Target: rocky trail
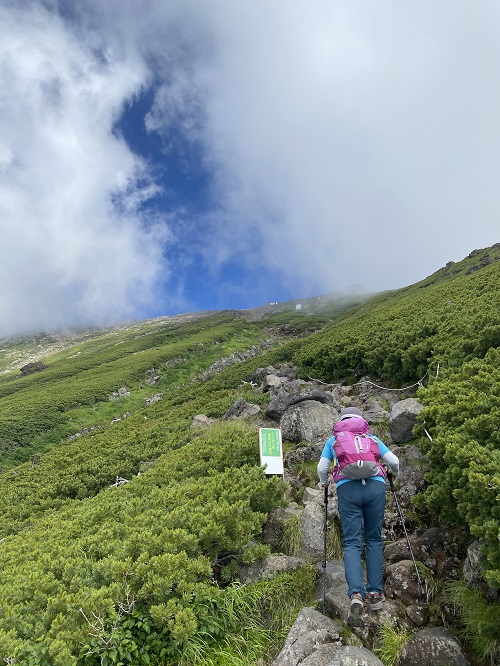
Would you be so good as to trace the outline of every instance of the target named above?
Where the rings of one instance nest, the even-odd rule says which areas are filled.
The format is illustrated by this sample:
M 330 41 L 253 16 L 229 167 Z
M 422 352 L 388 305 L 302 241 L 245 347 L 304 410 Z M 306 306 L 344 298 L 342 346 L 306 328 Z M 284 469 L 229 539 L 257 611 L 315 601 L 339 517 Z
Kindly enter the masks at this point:
M 454 610 L 442 604 L 439 591 L 445 583 L 462 575 L 473 585 L 482 585 L 477 544 L 472 544 L 466 554 L 451 531 L 417 512 L 411 499 L 424 489 L 427 460 L 412 440 L 417 416 L 422 407 L 415 397 L 415 387 L 396 391 L 384 388 L 368 377 L 353 386 L 298 380 L 291 366 L 261 368 L 246 379 L 259 392 L 269 392 L 271 398 L 264 415 L 258 406 L 241 399 L 224 415 L 223 419 L 250 418 L 260 427 L 281 427 L 283 441 L 297 445 L 284 456 L 288 506 L 273 511 L 264 528 L 263 540 L 271 547 L 271 555 L 240 570 L 239 578 L 244 584 L 271 577 L 280 572 L 294 570 L 307 561 L 318 567 L 317 605 L 302 610 L 272 666 L 375 666 L 385 663 L 379 658 L 384 632 L 399 636 L 402 643 L 397 666 L 465 666 L 471 663 L 453 630 Z M 387 502 L 383 528 L 384 548 L 384 588 L 386 600 L 381 611 L 371 611 L 366 601 L 362 627 L 346 627 L 349 603 L 342 559 L 341 533 L 335 488 L 330 483 L 328 499 L 327 564 L 324 572 L 324 491 L 318 488 L 315 467 L 341 409 L 346 406 L 357 406 L 370 423 L 373 433 L 380 437 L 400 459 L 400 471 L 395 488 L 408 538 L 405 534 L 394 496 L 387 483 Z M 200 415 L 197 425 L 207 425 L 211 421 Z M 325 577 L 324 615 L 322 601 L 323 573 Z M 419 590 L 416 567 L 423 585 Z

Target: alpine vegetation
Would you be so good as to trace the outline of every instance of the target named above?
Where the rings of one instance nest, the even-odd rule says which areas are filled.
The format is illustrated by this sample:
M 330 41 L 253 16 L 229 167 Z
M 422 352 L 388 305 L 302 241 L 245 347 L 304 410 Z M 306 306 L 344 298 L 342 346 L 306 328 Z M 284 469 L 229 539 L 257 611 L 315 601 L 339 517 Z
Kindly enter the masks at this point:
M 500 307 L 500 248 L 498 244 L 445 267 L 415 285 L 350 302 L 329 297 L 269 306 L 263 311 L 226 311 L 174 318 L 166 317 L 117 328 L 1 341 L 0 362 L 0 663 L 25 666 L 214 665 L 297 664 L 311 654 L 360 655 L 371 664 L 409 664 L 430 640 L 437 654 L 454 654 L 455 663 L 493 664 L 500 659 Z M 384 609 L 378 613 L 367 607 L 365 626 L 345 629 L 348 607 L 335 494 L 326 501 L 311 471 L 342 409 L 353 404 L 367 414 L 377 436 L 397 451 L 401 469 L 392 493 L 388 487 L 384 529 Z M 260 464 L 259 431 L 263 427 L 281 428 L 285 474 L 272 476 Z M 324 645 L 308 641 L 309 654 L 295 654 L 293 638 L 313 625 L 329 636 Z

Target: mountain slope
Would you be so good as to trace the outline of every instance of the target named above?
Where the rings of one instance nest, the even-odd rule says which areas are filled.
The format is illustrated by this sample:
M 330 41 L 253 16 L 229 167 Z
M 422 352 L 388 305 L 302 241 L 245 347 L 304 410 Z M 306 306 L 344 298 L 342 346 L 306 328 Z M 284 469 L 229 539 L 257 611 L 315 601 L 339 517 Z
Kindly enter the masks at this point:
M 256 392 L 247 379 L 256 368 L 282 363 L 295 363 L 303 377 L 354 381 L 367 372 L 389 386 L 422 380 L 418 396 L 424 406 L 414 441 L 426 451 L 432 463 L 428 490 L 418 501 L 423 513 L 466 528 L 464 539 L 484 538 L 487 580 L 492 587 L 500 587 L 499 479 L 500 359 L 500 247 L 483 249 L 407 288 L 347 301 L 311 300 L 269 305 L 254 313 L 233 311 L 147 321 L 98 332 L 84 332 L 61 341 L 44 338 L 3 342 L 3 372 L 0 376 L 0 501 L 2 505 L 0 524 L 0 657 L 9 663 L 75 666 L 105 663 L 195 663 L 196 646 L 214 645 L 236 629 L 252 644 L 250 615 L 265 607 L 266 588 L 243 590 L 226 585 L 241 562 L 250 562 L 265 552 L 258 539 L 268 513 L 283 502 L 283 485 L 275 478 L 266 478 L 259 466 L 256 424 L 222 422 L 202 431 L 192 427 L 193 417 L 200 413 L 219 419 L 239 397 L 265 407 L 269 394 Z M 315 576 L 305 570 L 282 582 L 289 597 L 306 604 Z M 36 358 L 47 368 L 21 377 L 18 367 Z

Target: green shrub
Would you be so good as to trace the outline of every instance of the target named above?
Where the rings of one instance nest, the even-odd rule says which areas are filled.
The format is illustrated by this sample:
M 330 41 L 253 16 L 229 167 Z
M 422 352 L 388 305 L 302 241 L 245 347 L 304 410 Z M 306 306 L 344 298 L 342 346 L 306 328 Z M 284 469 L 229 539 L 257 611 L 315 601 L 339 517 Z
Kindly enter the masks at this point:
M 469 589 L 463 581 L 456 581 L 449 584 L 446 589 L 448 600 L 455 604 L 464 627 L 462 636 L 480 658 L 494 665 L 500 663 L 500 604 L 493 602 L 487 602 L 479 592 Z

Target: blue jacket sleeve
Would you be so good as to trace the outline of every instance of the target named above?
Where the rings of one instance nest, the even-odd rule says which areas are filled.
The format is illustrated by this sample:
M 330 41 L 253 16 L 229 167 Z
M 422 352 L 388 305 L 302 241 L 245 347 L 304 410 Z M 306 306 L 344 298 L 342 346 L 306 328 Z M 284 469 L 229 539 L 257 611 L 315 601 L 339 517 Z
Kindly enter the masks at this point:
M 334 448 L 335 438 L 336 437 L 332 436 L 326 442 L 322 452 L 321 457 L 327 458 L 331 461 L 333 461 L 335 457 Z

